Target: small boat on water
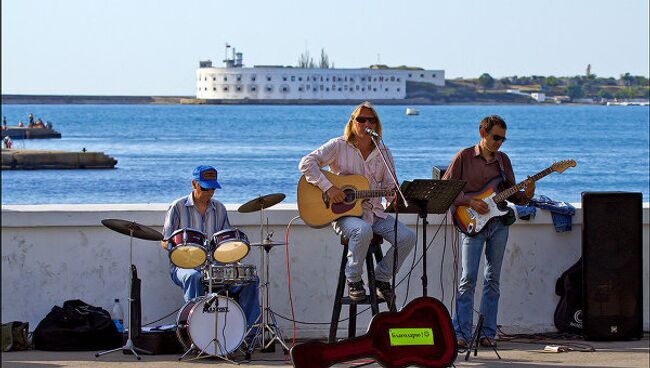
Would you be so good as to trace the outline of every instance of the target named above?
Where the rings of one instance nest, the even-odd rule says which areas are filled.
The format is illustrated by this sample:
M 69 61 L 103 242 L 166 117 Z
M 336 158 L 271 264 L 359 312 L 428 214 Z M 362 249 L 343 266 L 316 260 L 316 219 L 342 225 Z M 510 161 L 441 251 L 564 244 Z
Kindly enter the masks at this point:
M 417 109 L 413 108 L 406 108 L 406 115 L 419 115 L 419 111 Z
M 8 136 L 12 139 L 28 139 L 61 138 L 61 133 L 49 127 L 35 127 L 31 128 L 27 127 L 9 126 L 2 130 L 2 138 Z

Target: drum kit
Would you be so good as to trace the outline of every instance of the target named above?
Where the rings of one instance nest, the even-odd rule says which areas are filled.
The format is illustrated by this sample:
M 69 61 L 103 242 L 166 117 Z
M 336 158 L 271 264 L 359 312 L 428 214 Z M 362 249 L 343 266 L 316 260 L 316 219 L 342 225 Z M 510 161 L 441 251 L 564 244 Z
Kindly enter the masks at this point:
M 260 211 L 260 242 L 251 244 L 245 233 L 235 228 L 221 230 L 208 238 L 205 233 L 195 229 L 185 228 L 177 230 L 166 240 L 170 262 L 178 268 L 200 270 L 207 293 L 188 301 L 179 311 L 176 322 L 176 334 L 179 341 L 187 351 L 178 359 L 181 360 L 191 352 L 198 352 L 193 359 L 205 357 L 216 357 L 234 363 L 230 358 L 231 354 L 246 345 L 245 349 L 241 349 L 249 360 L 254 349 L 259 347 L 262 352 L 274 351 L 276 341 L 281 344 L 285 352 L 289 350 L 269 306 L 269 252 L 272 247 L 285 244 L 271 241 L 272 233 L 268 233 L 268 225 L 265 233 L 263 224 L 264 210 L 282 201 L 286 197 L 281 192 L 256 198 L 240 206 L 238 212 L 245 213 Z M 249 254 L 251 247 L 260 247 L 260 282 L 259 289 L 261 304 L 261 314 L 249 329 L 244 311 L 238 303 L 228 295 L 228 287 L 249 285 L 257 282 L 256 266 L 243 264 L 239 262 Z M 101 222 L 110 229 L 131 236 L 130 260 L 132 265 L 132 237 L 147 240 L 163 240 L 163 236 L 160 232 L 135 222 L 117 219 L 106 219 Z M 131 338 L 131 317 L 129 312 L 128 340 L 124 347 L 95 354 L 99 356 L 121 350 L 129 350 L 140 361 L 140 357 L 136 351 L 147 353 L 145 350 L 135 347 Z M 131 273 L 129 273 L 129 303 L 134 302 L 131 293 Z

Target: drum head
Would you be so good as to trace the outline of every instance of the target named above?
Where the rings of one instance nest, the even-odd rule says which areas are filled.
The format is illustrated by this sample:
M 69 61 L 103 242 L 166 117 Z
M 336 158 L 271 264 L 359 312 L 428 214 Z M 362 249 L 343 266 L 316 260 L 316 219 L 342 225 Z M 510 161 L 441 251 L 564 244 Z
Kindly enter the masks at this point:
M 193 306 L 190 312 L 188 322 L 188 332 L 191 340 L 198 350 L 202 350 L 206 353 L 212 355 L 226 355 L 236 350 L 242 343 L 244 339 L 247 325 L 245 315 L 239 304 L 232 299 L 224 296 L 218 296 L 215 294 L 211 294 L 204 297 Z M 213 299 L 215 301 L 206 307 L 206 301 Z M 217 344 L 213 343 L 216 335 Z
M 191 269 L 198 267 L 205 263 L 207 256 L 206 251 L 202 247 L 194 246 L 177 246 L 172 249 L 169 255 L 171 263 L 180 268 Z
M 231 263 L 236 262 L 242 259 L 247 255 L 249 251 L 249 247 L 247 243 L 235 241 L 231 241 L 229 242 L 223 243 L 217 246 L 213 253 L 213 258 L 217 261 L 223 263 Z

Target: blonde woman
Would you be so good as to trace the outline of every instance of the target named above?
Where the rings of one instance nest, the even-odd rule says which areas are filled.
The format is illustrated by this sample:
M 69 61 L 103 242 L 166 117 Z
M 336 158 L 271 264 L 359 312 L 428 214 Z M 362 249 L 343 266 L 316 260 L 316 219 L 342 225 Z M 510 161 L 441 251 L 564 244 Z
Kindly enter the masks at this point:
M 356 106 L 345 127 L 344 135 L 332 139 L 304 157 L 298 167 L 309 183 L 316 185 L 327 195 L 331 203 L 341 203 L 345 198 L 344 192 L 333 184 L 320 170 L 327 165 L 331 172 L 338 175 L 361 175 L 368 179 L 371 190 L 382 189 L 394 189 L 394 184 L 379 151 L 365 129 L 369 128 L 381 136 L 382 132 L 381 122 L 376 111 L 368 101 Z M 335 232 L 346 236 L 349 240 L 348 260 L 345 271 L 349 297 L 353 300 L 363 300 L 366 296 L 362 275 L 363 264 L 374 233 L 393 244 L 395 219 L 386 213 L 380 198 L 372 198 L 362 203 L 363 213 L 361 218 L 349 216 L 342 217 L 332 223 Z M 386 300 L 390 309 L 394 309 L 395 295 L 390 284 L 393 268 L 393 252 L 391 249 L 375 268 L 375 273 L 378 296 Z M 398 261 L 398 270 L 416 242 L 415 234 L 403 224 L 398 222 L 397 237 Z M 394 172 L 394 162 L 390 151 L 382 145 L 389 165 Z

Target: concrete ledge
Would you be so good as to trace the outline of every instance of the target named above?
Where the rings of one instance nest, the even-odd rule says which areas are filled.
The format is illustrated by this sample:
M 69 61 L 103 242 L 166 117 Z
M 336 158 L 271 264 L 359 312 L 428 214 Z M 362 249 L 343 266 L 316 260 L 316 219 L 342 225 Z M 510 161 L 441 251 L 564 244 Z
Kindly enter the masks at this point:
M 109 309 L 114 298 L 127 299 L 129 253 L 129 237 L 110 230 L 100 224 L 103 218 L 129 219 L 161 231 L 167 204 L 62 204 L 58 205 L 2 205 L 2 322 L 14 320 L 29 321 L 33 329 L 53 306 L 69 299 L 79 298 L 88 303 Z M 553 314 L 559 298 L 554 291 L 556 279 L 581 256 L 582 210 L 578 208 L 573 220 L 573 232 L 555 233 L 549 213 L 539 209 L 535 218 L 529 221 L 518 220 L 511 228 L 502 270 L 499 321 L 508 333 L 554 331 Z M 270 255 L 271 309 L 284 316 L 291 316 L 288 300 L 287 261 L 291 267 L 291 281 L 296 320 L 321 322 L 325 325 L 297 325 L 301 337 L 326 337 L 337 279 L 339 263 L 342 255 L 338 237 L 330 228 L 312 229 L 296 219 L 286 235 L 287 224 L 298 215 L 296 204 L 280 204 L 264 211 L 275 241 L 282 242 L 288 234 L 289 247 L 274 247 Z M 181 289 L 171 282 L 168 270 L 168 253 L 156 242 L 133 239 L 133 261 L 142 280 L 143 323 L 150 323 L 184 305 Z M 430 295 L 439 299 L 450 309 L 458 265 L 454 261 L 456 233 L 450 221 L 443 216 L 429 216 L 427 259 Z M 408 289 L 405 281 L 397 287 L 399 305 L 408 293 L 410 299 L 421 295 L 421 239 L 418 239 L 416 256 L 409 255 L 397 277 L 398 281 L 407 279 L 409 266 L 416 261 Z M 237 212 L 238 204 L 228 204 L 227 208 L 231 224 L 245 232 L 252 243 L 260 240 L 260 212 L 244 214 Z M 645 202 L 643 212 L 643 231 L 644 329 L 648 331 L 648 263 L 649 205 Z M 260 273 L 260 249 L 254 248 L 242 263 L 255 265 Z M 414 230 L 418 218 L 414 215 L 400 215 L 400 219 Z M 358 324 L 361 334 L 369 321 L 369 312 L 361 314 Z M 277 323 L 286 331 L 291 331 L 292 324 L 280 318 Z M 161 323 L 175 323 L 174 315 Z M 341 333 L 347 328 L 346 323 L 340 323 Z M 482 286 L 477 285 L 476 296 L 480 295 Z M 438 237 L 432 238 L 440 226 Z

